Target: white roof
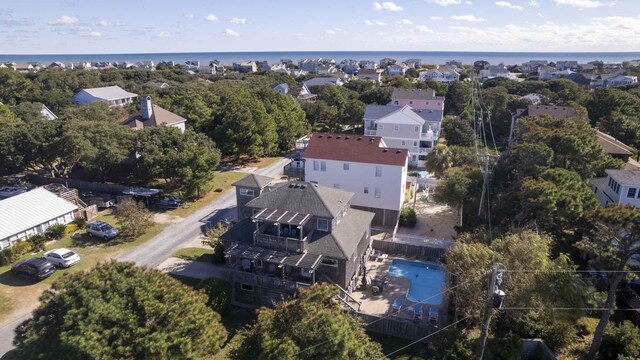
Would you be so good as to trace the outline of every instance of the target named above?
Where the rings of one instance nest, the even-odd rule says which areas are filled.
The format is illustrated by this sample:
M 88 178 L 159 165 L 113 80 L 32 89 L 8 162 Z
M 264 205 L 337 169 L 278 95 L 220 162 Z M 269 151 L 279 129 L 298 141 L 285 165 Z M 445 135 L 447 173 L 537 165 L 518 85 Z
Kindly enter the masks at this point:
M 406 105 L 401 108 L 387 115 L 382 117 L 376 121 L 376 123 L 393 124 L 416 124 L 421 126 L 426 122 L 422 117 L 415 113 L 411 107 Z M 402 116 L 396 116 L 400 114 Z
M 0 201 L 0 239 L 4 239 L 69 213 L 75 211 L 78 207 L 74 204 L 63 199 L 43 188 L 38 188 Z
M 137 97 L 137 94 L 128 92 L 118 86 L 107 86 L 109 87 L 91 88 L 82 90 L 96 98 L 107 100 L 114 100 L 133 97 Z

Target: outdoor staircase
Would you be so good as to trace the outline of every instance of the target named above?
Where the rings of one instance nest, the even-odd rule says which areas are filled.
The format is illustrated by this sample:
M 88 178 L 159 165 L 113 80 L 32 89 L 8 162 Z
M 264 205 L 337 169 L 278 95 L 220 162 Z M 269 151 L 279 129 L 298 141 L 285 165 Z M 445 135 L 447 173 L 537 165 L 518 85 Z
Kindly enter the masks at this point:
M 85 209 L 88 205 L 80 199 L 77 193 L 77 191 L 65 188 L 66 190 L 59 193 L 58 192 L 58 196 L 70 202 L 75 204 L 81 209 Z
M 338 285 L 332 280 L 328 277 L 324 275 L 323 279 L 331 283 L 339 289 L 340 293 L 336 296 L 340 301 L 344 305 L 356 312 L 359 312 L 362 303 L 356 299 L 347 291 Z M 351 303 L 356 303 L 354 304 Z

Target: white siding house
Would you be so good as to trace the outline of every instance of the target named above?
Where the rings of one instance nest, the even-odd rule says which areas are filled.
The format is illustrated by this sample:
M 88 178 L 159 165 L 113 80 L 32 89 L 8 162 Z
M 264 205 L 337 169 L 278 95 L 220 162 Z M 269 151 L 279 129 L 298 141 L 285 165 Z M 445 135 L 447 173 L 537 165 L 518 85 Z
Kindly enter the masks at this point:
M 597 197 L 603 207 L 609 204 L 622 205 L 630 204 L 640 209 L 640 170 L 606 170 L 607 176 L 605 177 L 592 179 L 591 182 Z
M 351 201 L 352 207 L 376 213 L 373 223 L 395 227 L 405 198 L 405 190 L 408 161 L 408 150 L 401 149 L 387 148 L 383 140 L 378 137 L 337 135 L 333 134 L 313 134 L 309 142 L 303 156 L 305 164 L 305 181 L 353 192 L 354 196 Z
M 74 220 L 74 213 L 78 208 L 76 205 L 61 198 L 43 188 L 37 188 L 32 190 L 0 201 L 0 250 L 11 246 L 14 242 L 25 239 L 31 236 L 44 234 L 47 229 L 53 225 L 65 225 Z
M 410 155 L 409 166 L 421 168 L 425 166 L 427 154 L 433 149 L 438 140 L 443 111 L 439 110 L 416 110 L 407 105 L 399 107 L 393 106 L 368 105 L 365 111 L 364 122 L 364 131 L 366 135 L 382 137 L 387 146 L 396 148 L 407 149 Z
M 73 102 L 77 104 L 83 104 L 97 102 L 106 102 L 111 106 L 122 106 L 134 102 L 138 96 L 137 94 L 128 92 L 118 86 L 110 86 L 107 87 L 83 89 L 73 96 Z

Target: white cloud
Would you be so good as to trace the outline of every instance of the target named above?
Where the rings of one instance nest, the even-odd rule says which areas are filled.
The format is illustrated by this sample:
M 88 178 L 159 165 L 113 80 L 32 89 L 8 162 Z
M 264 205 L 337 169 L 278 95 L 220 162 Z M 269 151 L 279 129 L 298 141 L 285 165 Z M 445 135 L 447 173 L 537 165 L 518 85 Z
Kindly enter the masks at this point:
M 185 17 L 187 19 L 193 19 L 195 18 L 194 14 L 185 14 L 184 18 Z
M 205 20 L 212 22 L 217 21 L 218 19 L 218 17 L 213 14 L 208 14 L 205 18 Z
M 101 20 L 97 22 L 96 25 L 103 27 L 119 27 L 127 25 L 125 24 L 127 23 L 121 22 L 117 22 L 115 23 L 109 22 L 105 20 Z
M 335 30 L 331 29 L 327 29 L 326 31 L 325 29 L 325 33 L 330 35 L 334 35 L 336 34 Z
M 381 10 L 394 11 L 392 12 L 402 11 L 403 9 L 402 7 L 398 5 L 393 2 L 387 1 L 388 2 L 383 2 L 381 3 L 377 2 L 373 2 L 373 6 L 374 10 L 381 11 Z
M 461 4 L 461 0 L 425 0 L 429 3 L 433 3 L 442 6 L 457 5 Z
M 578 8 L 596 8 L 604 6 L 605 4 L 597 0 L 554 0 L 557 4 L 562 5 L 566 5 Z
M 171 35 L 170 33 L 165 31 L 162 31 L 155 36 L 161 38 L 166 37 L 170 37 Z
M 537 0 L 529 0 L 528 5 L 534 7 L 540 6 L 539 5 L 539 4 Z
M 468 5 L 472 5 L 472 3 L 473 2 L 469 1 L 464 2 Z
M 102 35 L 103 34 L 97 31 L 91 31 L 89 34 L 89 36 L 94 37 L 101 37 Z
M 473 15 L 462 15 L 460 16 L 451 16 L 451 19 L 455 20 L 473 22 L 484 22 L 485 20 L 484 18 L 480 17 L 476 17 Z
M 400 25 L 413 25 L 413 22 L 411 20 L 407 19 L 402 19 L 396 22 Z
M 223 33 L 223 35 L 233 37 L 239 37 L 240 35 L 239 33 L 233 30 L 226 28 Z
M 425 33 L 432 33 L 435 32 L 428 27 L 429 26 L 424 25 L 417 25 L 416 28 L 417 31 Z
M 51 21 L 48 22 L 49 25 L 76 25 L 80 22 L 78 18 L 74 16 L 62 15 L 64 16 L 62 16 L 55 20 Z
M 429 19 L 431 20 L 435 20 L 435 21 L 439 20 L 443 20 L 444 18 L 440 16 L 430 16 Z
M 342 28 L 336 27 L 333 28 L 325 30 L 325 33 L 329 35 L 335 35 L 339 33 L 344 34 L 346 34 L 346 30 L 345 32 Z
M 375 25 L 380 26 L 385 26 L 388 24 L 379 20 L 364 20 L 364 22 L 367 26 L 371 26 Z
M 523 10 L 523 7 L 518 5 L 511 4 L 510 2 L 504 1 L 498 1 L 494 3 L 499 7 L 510 9 L 519 10 Z
M 243 25 L 246 24 L 246 19 L 244 18 L 240 18 L 234 17 L 230 19 L 229 22 L 233 24 L 239 24 Z

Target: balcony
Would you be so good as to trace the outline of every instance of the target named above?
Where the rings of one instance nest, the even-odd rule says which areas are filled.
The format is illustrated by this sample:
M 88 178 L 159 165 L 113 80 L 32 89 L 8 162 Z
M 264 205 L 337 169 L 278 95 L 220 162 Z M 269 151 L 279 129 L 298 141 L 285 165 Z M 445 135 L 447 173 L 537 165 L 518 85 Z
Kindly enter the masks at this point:
M 292 162 L 284 166 L 283 170 L 283 174 L 288 177 L 291 178 L 299 179 L 304 182 L 304 178 L 305 172 L 304 162 L 300 161 L 292 161 Z
M 367 136 L 376 136 L 377 130 L 378 129 L 364 129 L 364 135 Z
M 436 141 L 438 137 L 437 134 L 437 133 L 432 132 L 428 132 L 426 133 L 421 133 L 421 140 L 432 141 Z
M 281 229 L 279 235 L 274 235 L 272 231 L 272 225 L 262 224 L 254 233 L 254 241 L 256 246 L 264 247 L 265 248 L 290 252 L 303 253 L 306 251 L 307 240 L 312 236 L 313 230 L 307 233 L 303 233 L 303 237 L 298 236 L 294 237 L 283 235 L 284 231 Z M 294 228 L 297 232 L 305 230 Z
M 229 281 L 239 283 L 260 287 L 273 289 L 273 288 L 282 290 L 293 293 L 299 289 L 309 287 L 310 283 L 296 281 L 294 280 L 280 278 L 274 275 L 275 274 L 246 272 L 240 270 L 228 269 L 229 273 Z

